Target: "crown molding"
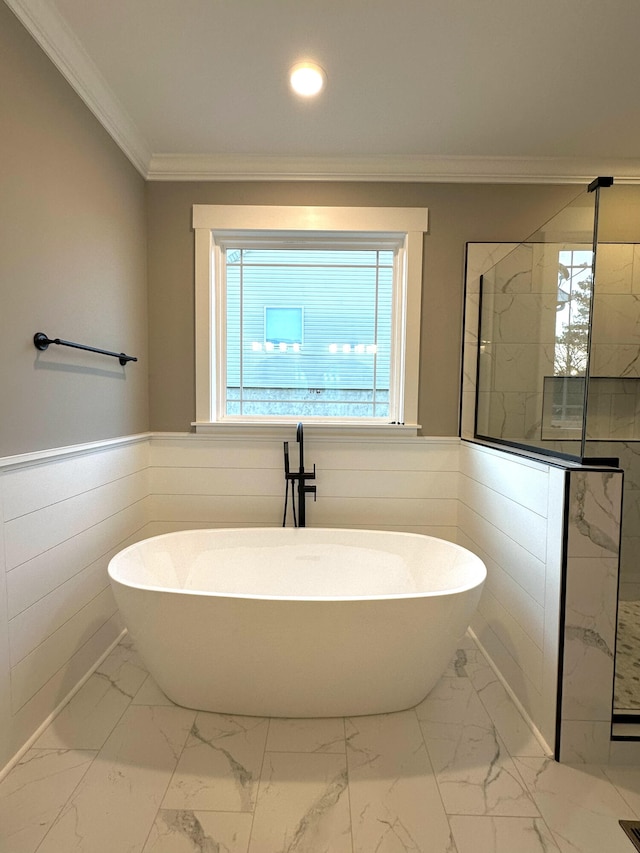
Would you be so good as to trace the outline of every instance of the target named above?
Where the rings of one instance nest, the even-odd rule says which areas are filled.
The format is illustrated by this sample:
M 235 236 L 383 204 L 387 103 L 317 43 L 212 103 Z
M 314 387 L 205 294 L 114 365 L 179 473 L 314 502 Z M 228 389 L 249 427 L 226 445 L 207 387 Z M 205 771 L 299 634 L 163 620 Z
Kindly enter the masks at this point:
M 225 156 L 154 154 L 146 178 L 155 181 L 238 181 L 242 180 L 297 181 L 451 182 L 458 183 L 567 184 L 587 184 L 598 175 L 614 175 L 617 183 L 640 184 L 640 159 L 627 160 L 572 158 L 514 158 L 447 156 L 425 156 L 405 157 L 397 156 L 341 158 Z
M 43 0 L 4 0 L 10 8 L 72 87 L 141 174 L 146 178 L 151 158 L 151 152 L 144 138 L 77 39 L 53 5 Z
M 106 82 L 93 62 L 55 7 L 46 0 L 5 0 L 6 3 L 144 178 L 153 181 L 336 181 L 544 184 L 587 184 L 598 175 L 613 175 L 617 183 L 640 184 L 640 159 L 584 158 L 529 158 L 442 156 L 314 157 L 221 155 L 153 154 L 144 137 Z

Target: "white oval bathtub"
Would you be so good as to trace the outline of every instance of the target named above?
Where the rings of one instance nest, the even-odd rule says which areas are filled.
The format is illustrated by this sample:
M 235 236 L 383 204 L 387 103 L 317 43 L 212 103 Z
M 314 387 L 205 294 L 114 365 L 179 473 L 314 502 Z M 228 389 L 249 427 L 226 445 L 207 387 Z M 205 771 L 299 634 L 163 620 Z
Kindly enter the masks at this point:
M 124 621 L 146 666 L 164 693 L 177 704 L 191 708 L 245 715 L 297 717 L 317 717 L 374 714 L 410 708 L 421 701 L 442 675 L 477 605 L 487 570 L 481 560 L 466 549 L 441 539 L 415 534 L 377 531 L 306 528 L 243 528 L 176 532 L 148 539 L 126 548 L 109 562 L 109 578 Z

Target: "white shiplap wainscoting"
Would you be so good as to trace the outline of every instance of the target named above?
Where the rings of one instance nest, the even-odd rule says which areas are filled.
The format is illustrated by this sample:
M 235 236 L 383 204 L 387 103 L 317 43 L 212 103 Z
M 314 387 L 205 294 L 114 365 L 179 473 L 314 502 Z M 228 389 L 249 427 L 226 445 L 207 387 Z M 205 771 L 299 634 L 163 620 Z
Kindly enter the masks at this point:
M 106 567 L 111 556 L 133 541 L 170 531 L 202 527 L 279 526 L 282 522 L 285 488 L 282 441 L 289 441 L 291 468 L 297 469 L 298 453 L 294 427 L 267 433 L 147 434 L 0 460 L 0 768 L 8 769 L 42 726 L 93 671 L 123 630 L 109 585 Z M 500 702 L 501 689 L 512 693 L 551 749 L 556 745 L 556 723 L 563 546 L 568 469 L 454 438 L 328 434 L 305 427 L 305 469 L 316 467 L 317 502 L 307 503 L 308 526 L 372 528 L 416 532 L 456 541 L 474 551 L 487 563 L 488 577 L 472 629 L 500 675 L 501 685 L 486 684 L 486 701 Z M 567 613 L 581 604 L 567 584 Z M 566 699 L 574 688 L 565 673 L 563 692 Z M 604 608 L 615 620 L 615 596 Z M 576 635 L 575 618 L 568 628 Z
M 307 525 L 316 526 L 373 528 L 424 533 L 455 541 L 457 534 L 458 462 L 460 445 L 458 438 L 336 438 L 315 436 L 312 426 L 305 429 L 305 469 L 310 472 L 316 464 L 317 501 L 307 497 Z M 150 531 L 155 534 L 179 529 L 234 526 L 270 526 L 282 524 L 285 488 L 283 461 L 283 440 L 288 440 L 292 471 L 298 467 L 298 450 L 293 427 L 273 437 L 224 437 L 153 434 L 150 449 Z M 290 500 L 286 524 L 292 525 Z
M 461 449 L 461 473 L 459 518 L 460 532 L 459 543 L 478 554 L 486 563 L 488 574 L 479 607 L 471 627 L 479 641 L 552 751 L 555 745 L 556 709 L 559 641 L 560 599 L 565 473 L 563 469 L 480 445 L 463 442 Z
M 0 768 L 12 757 L 76 686 L 123 631 L 109 584 L 106 568 L 110 557 L 123 547 L 144 536 L 148 517 L 148 435 L 143 435 L 0 459 L 1 531 L 0 604 Z

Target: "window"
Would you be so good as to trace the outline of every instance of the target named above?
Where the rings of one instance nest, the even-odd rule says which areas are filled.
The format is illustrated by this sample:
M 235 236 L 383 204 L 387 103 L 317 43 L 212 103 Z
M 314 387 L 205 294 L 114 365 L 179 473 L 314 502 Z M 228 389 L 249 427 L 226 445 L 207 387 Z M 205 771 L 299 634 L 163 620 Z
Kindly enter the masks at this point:
M 194 206 L 194 227 L 196 231 L 196 348 L 197 426 L 214 423 L 296 421 L 335 423 L 382 424 L 405 422 L 417 425 L 417 382 L 423 231 L 427 229 L 425 209 L 383 208 L 287 208 Z
M 593 252 L 591 248 L 569 248 L 558 251 L 558 279 L 554 363 L 554 376 L 584 376 L 588 359 L 588 342 L 593 279 Z
M 292 345 L 295 352 L 299 352 L 303 341 L 303 307 L 294 308 L 288 307 L 265 307 L 265 316 L 264 321 L 265 333 L 264 337 L 265 342 L 280 346 L 281 344 Z

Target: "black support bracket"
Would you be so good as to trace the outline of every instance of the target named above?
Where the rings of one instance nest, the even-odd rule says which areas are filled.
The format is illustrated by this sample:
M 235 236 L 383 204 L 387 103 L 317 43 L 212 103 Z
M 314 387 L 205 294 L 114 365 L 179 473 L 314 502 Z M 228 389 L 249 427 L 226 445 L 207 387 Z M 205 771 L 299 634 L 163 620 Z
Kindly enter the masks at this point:
M 588 192 L 592 192 L 599 188 L 608 187 L 612 186 L 614 182 L 614 177 L 605 177 L 601 176 L 596 178 L 589 184 L 588 188 Z

